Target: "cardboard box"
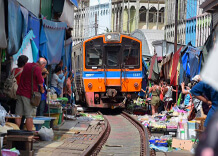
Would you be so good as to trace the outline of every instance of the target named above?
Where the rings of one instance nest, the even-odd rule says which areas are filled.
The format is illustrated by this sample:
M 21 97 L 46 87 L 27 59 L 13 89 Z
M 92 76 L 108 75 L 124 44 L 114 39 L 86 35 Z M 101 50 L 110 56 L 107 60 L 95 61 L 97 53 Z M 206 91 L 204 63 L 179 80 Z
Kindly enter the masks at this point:
M 172 147 L 178 148 L 182 148 L 181 149 L 190 151 L 191 150 L 194 143 L 190 140 L 183 140 L 177 139 L 173 139 L 172 142 Z

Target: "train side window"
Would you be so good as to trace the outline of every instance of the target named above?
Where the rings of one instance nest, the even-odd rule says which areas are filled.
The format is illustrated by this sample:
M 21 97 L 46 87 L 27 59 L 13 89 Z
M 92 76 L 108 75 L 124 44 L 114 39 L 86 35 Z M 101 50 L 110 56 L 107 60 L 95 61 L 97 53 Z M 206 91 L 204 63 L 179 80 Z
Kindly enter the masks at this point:
M 139 65 L 139 49 L 134 49 L 128 48 L 130 49 L 125 49 L 123 55 L 123 62 L 124 62 L 126 66 L 134 66 Z
M 103 57 L 102 52 L 102 50 L 98 48 L 93 48 L 95 49 L 91 49 L 87 50 L 87 60 L 86 58 L 87 62 L 87 65 L 90 66 L 102 66 L 102 55 Z

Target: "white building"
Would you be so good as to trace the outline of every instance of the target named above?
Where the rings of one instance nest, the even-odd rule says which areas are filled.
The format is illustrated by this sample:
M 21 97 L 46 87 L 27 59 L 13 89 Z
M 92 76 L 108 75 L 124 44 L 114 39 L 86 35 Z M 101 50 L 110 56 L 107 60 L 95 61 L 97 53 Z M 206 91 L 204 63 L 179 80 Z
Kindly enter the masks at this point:
M 79 5 L 80 6 L 79 9 L 75 11 L 75 28 L 73 32 L 73 37 L 74 45 L 80 42 L 85 39 L 87 39 L 97 34 L 101 34 L 106 33 L 109 29 L 110 31 L 111 21 L 111 0 L 93 0 L 87 1 L 83 0 Z

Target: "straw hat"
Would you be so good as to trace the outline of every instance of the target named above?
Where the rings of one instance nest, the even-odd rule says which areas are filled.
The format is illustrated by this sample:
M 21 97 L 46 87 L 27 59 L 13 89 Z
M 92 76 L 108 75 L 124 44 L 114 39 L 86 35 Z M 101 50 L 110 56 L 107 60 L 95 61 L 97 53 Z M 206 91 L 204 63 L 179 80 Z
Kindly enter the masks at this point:
M 42 71 L 42 73 L 49 74 L 48 70 L 45 68 L 43 68 Z

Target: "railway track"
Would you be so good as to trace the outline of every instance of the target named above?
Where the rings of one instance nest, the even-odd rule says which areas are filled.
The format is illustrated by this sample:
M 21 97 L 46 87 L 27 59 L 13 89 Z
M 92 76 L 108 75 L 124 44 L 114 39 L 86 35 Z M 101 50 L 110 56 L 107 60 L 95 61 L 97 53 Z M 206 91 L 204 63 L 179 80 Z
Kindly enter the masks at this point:
M 149 138 L 149 134 L 146 128 L 136 119 L 132 116 L 125 112 L 120 113 L 122 114 L 110 115 L 104 115 L 105 120 L 105 124 L 101 133 L 98 138 L 83 154 L 83 156 L 90 156 L 90 155 L 94 156 L 98 155 L 101 156 L 122 155 L 126 155 L 130 156 L 131 155 L 136 156 L 138 155 L 143 156 L 147 156 L 154 155 L 154 153 L 150 151 L 149 146 L 148 140 Z

